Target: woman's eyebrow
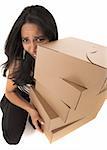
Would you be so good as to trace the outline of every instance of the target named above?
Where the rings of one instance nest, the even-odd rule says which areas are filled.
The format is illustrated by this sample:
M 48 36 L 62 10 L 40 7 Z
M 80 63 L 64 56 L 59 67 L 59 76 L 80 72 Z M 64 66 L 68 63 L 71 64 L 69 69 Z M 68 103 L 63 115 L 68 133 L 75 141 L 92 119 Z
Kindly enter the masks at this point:
M 28 39 L 28 37 L 20 37 L 23 39 Z
M 42 35 L 37 35 L 39 36 L 34 36 L 34 38 L 44 38 L 46 36 Z
M 28 36 L 22 36 L 22 38 L 28 38 Z

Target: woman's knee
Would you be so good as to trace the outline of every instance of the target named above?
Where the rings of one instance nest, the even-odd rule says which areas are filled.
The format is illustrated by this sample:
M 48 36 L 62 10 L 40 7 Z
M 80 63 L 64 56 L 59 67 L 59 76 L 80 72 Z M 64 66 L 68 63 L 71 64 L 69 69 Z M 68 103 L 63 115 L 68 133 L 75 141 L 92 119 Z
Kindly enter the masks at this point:
M 22 134 L 16 130 L 14 132 L 14 128 L 13 127 L 13 131 L 11 127 L 12 125 L 7 125 L 10 124 L 5 121 L 7 121 L 3 115 L 2 122 L 2 128 L 3 136 L 5 140 L 8 144 L 14 144 L 14 145 L 19 143 L 19 142 L 21 138 L 21 136 Z
M 3 136 L 6 142 L 11 145 L 15 145 L 19 143 L 20 139 L 18 136 L 15 136 L 7 134 L 5 130 L 3 133 Z

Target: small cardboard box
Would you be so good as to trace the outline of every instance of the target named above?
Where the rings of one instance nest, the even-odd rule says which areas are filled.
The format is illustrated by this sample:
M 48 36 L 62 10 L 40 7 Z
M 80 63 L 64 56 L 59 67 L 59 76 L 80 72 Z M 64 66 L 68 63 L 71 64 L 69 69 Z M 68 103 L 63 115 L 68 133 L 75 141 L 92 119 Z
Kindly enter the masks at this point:
M 59 128 L 68 124 L 68 122 L 63 122 L 61 119 L 52 108 L 40 94 L 34 87 L 31 87 L 30 90 L 30 97 L 31 101 L 35 107 L 38 111 L 40 115 L 44 121 L 45 122 L 44 126 L 45 126 L 44 128 L 48 131 L 55 130 L 53 129 Z M 74 113 L 69 123 L 74 122 L 76 120 L 80 119 L 81 117 L 81 113 Z M 38 82 L 35 84 L 39 84 Z
M 73 115 L 72 115 L 70 120 L 68 124 L 68 122 L 63 122 L 61 119 L 56 113 L 49 105 L 46 101 L 39 93 L 34 87 L 31 87 L 30 92 L 30 97 L 31 101 L 34 105 L 38 111 L 40 115 L 43 119 L 45 123 L 44 126 L 44 128 L 47 132 L 50 131 L 54 130 L 72 123 L 73 122 L 75 122 L 75 120 L 80 120 L 82 117 L 82 119 L 86 117 L 86 114 L 83 115 L 85 116 L 81 116 L 81 112 L 77 113 L 78 112 L 73 113 Z M 91 112 L 91 113 L 93 112 L 97 114 L 101 108 L 102 104 L 103 106 L 104 101 L 103 97 L 105 96 L 103 94 L 105 93 L 102 93 L 96 97 L 98 102 L 96 104 L 95 109 L 94 106 Z M 38 85 L 38 82 L 37 83 Z
M 100 96 L 99 94 L 97 98 L 99 102 L 99 103 L 96 104 L 96 109 L 92 109 L 94 110 L 87 115 L 88 116 L 81 117 L 78 119 L 74 118 L 76 119 L 70 123 L 66 125 L 51 131 L 47 130 L 44 126 L 44 132 L 50 143 L 54 142 L 54 141 L 58 140 L 68 134 L 80 127 L 85 124 L 92 120 L 96 117 L 104 102 L 104 98 L 102 101 L 102 94 L 100 94 Z
M 106 97 L 105 94 L 107 90 L 107 48 L 103 46 L 85 41 L 83 40 L 72 38 L 67 38 L 65 39 L 64 39 L 49 43 L 38 47 L 36 64 L 35 67 L 35 75 L 34 75 L 36 80 L 40 84 L 36 84 L 35 88 L 58 115 L 62 120 L 65 123 L 70 123 L 72 120 L 72 116 L 75 116 L 75 114 L 79 114 L 82 117 L 86 116 L 84 115 L 89 115 L 92 110 L 96 108 L 96 103 L 102 103 Z M 101 95 L 101 100 L 97 101 L 97 95 Z
M 61 119 L 52 108 L 53 107 L 50 107 L 48 103 L 46 101 L 38 92 L 35 88 L 31 87 L 30 90 L 30 97 L 31 101 L 38 111 L 43 120 L 44 120 L 45 124 L 44 124 L 46 129 L 48 130 L 52 130 L 65 125 L 63 121 Z
M 96 113 L 94 113 L 92 114 L 87 116 L 83 118 L 80 118 L 80 119 L 73 122 L 63 127 L 56 129 L 52 131 L 47 131 L 49 130 L 44 129 L 44 132 L 50 143 L 51 143 L 61 138 L 70 133 L 74 130 L 78 128 L 87 123 L 96 117 Z

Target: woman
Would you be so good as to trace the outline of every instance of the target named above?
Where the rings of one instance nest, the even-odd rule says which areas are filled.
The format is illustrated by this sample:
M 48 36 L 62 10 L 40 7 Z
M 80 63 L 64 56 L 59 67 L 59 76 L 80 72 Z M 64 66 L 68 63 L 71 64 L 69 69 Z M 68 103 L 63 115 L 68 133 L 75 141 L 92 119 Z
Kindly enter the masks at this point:
M 37 6 L 30 6 L 25 8 L 15 22 L 11 30 L 6 42 L 5 47 L 5 54 L 7 55 L 8 59 L 6 63 L 4 65 L 4 75 L 7 76 L 7 81 L 5 93 L 1 101 L 1 108 L 3 113 L 2 122 L 2 127 L 3 135 L 8 144 L 17 144 L 20 140 L 22 135 L 25 128 L 28 113 L 30 117 L 29 120 L 32 126 L 40 131 L 42 131 L 40 127 L 43 122 L 37 111 L 34 107 L 30 102 L 29 93 L 29 89 L 31 85 L 35 84 L 33 76 L 34 72 L 34 66 L 37 53 L 37 45 L 51 41 L 57 40 L 58 39 L 58 35 L 57 26 L 55 21 L 52 15 L 47 9 L 42 6 L 41 6 L 35 5 Z

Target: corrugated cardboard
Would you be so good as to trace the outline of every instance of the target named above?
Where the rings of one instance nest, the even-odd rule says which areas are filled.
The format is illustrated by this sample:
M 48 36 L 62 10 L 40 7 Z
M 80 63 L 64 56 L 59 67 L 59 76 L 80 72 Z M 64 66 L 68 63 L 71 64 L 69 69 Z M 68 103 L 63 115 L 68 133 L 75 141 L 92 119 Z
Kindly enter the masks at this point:
M 80 120 L 80 118 L 83 118 L 86 117 L 86 114 L 84 114 L 84 116 L 85 117 L 81 116 L 81 112 L 77 113 L 77 112 L 73 113 L 73 115 L 69 117 L 71 117 L 69 122 L 65 122 L 65 124 L 61 119 L 56 113 L 49 105 L 46 101 L 38 92 L 34 87 L 31 87 L 30 91 L 30 95 L 31 101 L 34 105 L 43 119 L 45 123 L 44 126 L 45 126 L 44 128 L 48 131 L 50 131 L 64 126 L 68 124 L 71 124 L 71 122 L 75 122 L 75 120 Z M 98 113 L 100 109 L 104 102 L 103 96 L 104 98 L 104 93 L 101 93 L 101 94 L 97 96 L 97 98 L 98 104 L 97 102 L 95 107 L 92 106 L 93 108 L 91 112 L 91 113 L 96 111 L 96 113 Z
M 102 99 L 98 101 L 97 96 L 107 91 L 107 63 L 106 58 L 107 52 L 107 48 L 100 45 L 77 39 L 73 38 L 69 38 L 61 40 L 60 40 L 53 42 L 51 42 L 42 46 L 39 46 L 38 49 L 35 72 L 35 77 L 39 84 L 36 84 L 36 89 L 58 115 L 62 120 L 62 121 L 67 123 L 71 122 L 72 118 L 75 114 L 79 114 L 82 118 L 85 114 L 86 115 L 90 114 L 91 111 L 96 108 L 96 103 L 101 103 L 104 99 L 105 98 L 104 94 L 103 95 Z
M 45 123 L 44 127 L 44 131 L 50 142 L 52 142 L 60 138 L 69 133 L 75 129 L 95 118 L 100 109 L 104 102 L 107 97 L 107 58 L 106 60 L 107 54 L 107 48 L 103 46 L 85 41 L 73 38 L 67 38 L 57 41 L 48 43 L 38 47 L 37 53 L 37 57 L 35 67 L 35 74 L 34 76 L 36 80 L 36 86 L 33 88 L 31 88 L 30 95 L 31 100 L 34 105 L 43 119 Z
M 31 101 L 38 111 L 43 120 L 44 120 L 45 124 L 44 124 L 46 129 L 48 130 L 52 130 L 57 128 L 61 126 L 64 126 L 64 123 L 61 119 L 56 113 L 49 105 L 43 97 L 39 94 L 37 90 L 36 90 L 32 87 L 31 86 L 30 93 L 30 97 Z
M 56 129 L 52 131 L 47 131 L 49 130 L 44 129 L 44 132 L 50 143 L 51 143 L 63 137 L 71 132 L 76 129 L 80 127 L 90 121 L 96 117 L 96 113 L 89 115 L 88 116 L 84 118 L 80 118 L 80 119 L 73 122 L 72 123 L 60 128 Z
M 76 129 L 87 123 L 95 118 L 101 108 L 102 104 L 103 106 L 104 100 L 104 98 L 102 101 L 102 94 L 105 94 L 103 93 L 99 95 L 98 94 L 97 100 L 98 98 L 99 103 L 96 104 L 96 109 L 93 109 L 92 113 L 91 111 L 90 114 L 84 117 L 82 117 L 78 119 L 76 119 L 70 123 L 66 125 L 51 131 L 50 131 L 45 128 L 44 127 L 44 132 L 50 143 L 51 143 L 61 138 L 70 133 Z
M 64 126 L 68 124 L 68 122 L 63 122 L 61 119 L 52 108 L 40 94 L 35 88 L 31 87 L 30 92 L 30 97 L 31 101 L 38 111 L 40 115 L 43 119 L 45 123 L 44 125 L 47 131 L 48 130 L 50 131 L 60 127 Z M 80 119 L 81 115 L 81 113 L 75 113 L 71 118 L 69 123 L 74 122 L 76 120 Z M 38 82 L 35 84 L 39 84 Z

